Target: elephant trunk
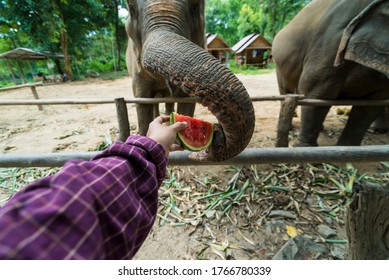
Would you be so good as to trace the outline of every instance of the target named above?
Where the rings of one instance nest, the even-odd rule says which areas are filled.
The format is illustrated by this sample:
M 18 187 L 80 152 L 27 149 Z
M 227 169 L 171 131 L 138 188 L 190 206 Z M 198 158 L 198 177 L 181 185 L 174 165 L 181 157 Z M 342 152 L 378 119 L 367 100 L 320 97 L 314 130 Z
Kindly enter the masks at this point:
M 197 102 L 207 107 L 218 120 L 219 124 L 215 126 L 213 142 L 207 150 L 191 154 L 190 158 L 199 161 L 222 161 L 230 158 L 242 152 L 248 144 L 254 131 L 255 119 L 254 109 L 250 98 L 243 85 L 232 72 L 216 59 L 203 49 L 188 40 L 182 36 L 168 30 L 158 30 L 148 32 L 143 48 L 141 62 L 145 68 L 152 72 L 162 76 L 181 89 L 190 96 L 195 98 Z

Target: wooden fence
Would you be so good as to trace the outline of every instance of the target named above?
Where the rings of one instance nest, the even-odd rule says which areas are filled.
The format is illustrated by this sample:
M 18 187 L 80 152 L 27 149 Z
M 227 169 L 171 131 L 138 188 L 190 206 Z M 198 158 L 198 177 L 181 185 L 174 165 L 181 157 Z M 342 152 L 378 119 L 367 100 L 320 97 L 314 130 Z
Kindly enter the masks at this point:
M 231 159 L 221 162 L 197 162 L 188 158 L 190 152 L 186 151 L 182 152 L 174 152 L 169 154 L 169 165 L 181 166 L 188 165 L 238 165 L 255 164 L 278 163 L 319 163 L 326 162 L 330 163 L 339 162 L 372 162 L 389 161 L 389 145 L 370 145 L 372 146 L 350 147 L 329 146 L 327 147 L 307 147 L 285 148 L 247 148 L 242 153 Z M 95 156 L 99 152 L 78 152 L 72 153 L 67 153 L 28 154 L 4 154 L 0 155 L 0 167 L 59 167 L 69 160 L 76 159 L 89 160 Z
M 21 85 L 8 87 L 0 88 L 0 92 L 2 91 L 6 91 L 19 89 L 27 87 L 31 87 L 30 88 L 35 99 L 39 100 L 39 96 L 36 89 L 37 86 L 41 86 L 44 84 L 40 82 L 38 83 L 33 83 Z M 43 110 L 42 104 L 37 104 L 40 111 Z
M 368 162 L 389 161 L 389 145 L 371 145 L 373 146 L 349 147 L 321 147 L 291 148 L 248 148 L 237 156 L 229 160 L 217 163 L 203 162 L 197 162 L 193 161 L 188 158 L 189 152 L 179 152 L 171 153 L 168 164 L 175 165 L 230 165 L 249 164 L 280 163 L 351 162 Z M 186 103 L 195 103 L 194 98 L 132 98 L 130 99 L 118 98 L 116 99 L 72 99 L 50 100 L 14 100 L 0 101 L 0 106 L 36 105 L 40 106 L 45 105 L 63 105 L 86 104 L 115 104 L 116 106 L 119 129 L 119 135 L 118 140 L 122 141 L 126 139 L 130 132 L 126 104 L 129 103 L 144 104 L 169 103 L 177 102 Z M 97 152 L 86 152 L 82 153 L 64 153 L 42 154 L 6 154 L 0 155 L 0 167 L 47 167 L 62 166 L 63 163 L 71 159 L 81 159 L 88 160 L 95 156 Z M 284 99 L 295 99 L 296 105 L 323 106 L 347 105 L 366 106 L 389 106 L 389 100 L 333 100 L 305 99 L 303 96 L 295 95 L 281 96 L 253 97 L 252 102 L 265 101 L 284 101 Z

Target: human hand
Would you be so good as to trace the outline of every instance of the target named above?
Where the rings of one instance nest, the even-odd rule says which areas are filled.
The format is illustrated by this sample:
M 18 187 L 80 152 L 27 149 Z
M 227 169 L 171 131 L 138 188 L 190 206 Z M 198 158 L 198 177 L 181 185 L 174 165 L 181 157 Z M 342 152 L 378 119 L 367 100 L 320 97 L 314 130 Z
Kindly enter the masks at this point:
M 174 143 L 176 139 L 176 133 L 187 127 L 188 124 L 185 122 L 177 122 L 172 125 L 165 124 L 170 121 L 170 116 L 159 116 L 152 121 L 149 125 L 148 131 L 146 136 L 158 142 L 165 148 L 166 152 L 173 151 L 184 150 L 180 145 Z

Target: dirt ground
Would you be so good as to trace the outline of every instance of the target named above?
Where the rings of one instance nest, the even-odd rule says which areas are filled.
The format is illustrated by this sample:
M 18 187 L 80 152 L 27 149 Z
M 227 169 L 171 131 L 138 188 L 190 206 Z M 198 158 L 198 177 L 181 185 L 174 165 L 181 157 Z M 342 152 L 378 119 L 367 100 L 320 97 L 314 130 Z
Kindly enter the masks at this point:
M 104 105 L 52 105 L 44 106 L 44 111 L 39 111 L 37 106 L 0 106 L 0 153 L 38 153 L 92 151 L 102 144 L 106 139 L 117 133 L 117 124 L 116 113 L 114 103 Z M 199 230 L 199 225 L 178 227 L 156 222 L 152 232 L 147 240 L 136 256 L 139 259 L 192 259 L 199 256 L 209 259 L 217 259 L 222 258 L 211 245 L 206 251 L 203 245 L 205 233 L 216 244 L 240 244 L 240 249 L 243 243 L 267 244 L 261 254 L 253 253 L 247 249 L 234 251 L 233 258 L 238 259 L 267 259 L 272 257 L 285 241 L 285 236 L 281 235 L 279 240 L 272 244 L 264 236 L 265 228 L 259 228 L 242 233 L 244 226 L 230 226 L 226 223 L 218 225 L 211 222 L 209 226 L 204 222 Z M 36 88 L 41 99 L 91 99 L 108 98 L 112 99 L 122 97 L 128 98 L 133 97 L 131 86 L 131 78 L 127 76 L 116 80 L 94 80 L 47 85 Z M 249 147 L 274 147 L 276 132 L 276 126 L 280 105 L 278 101 L 272 102 L 255 102 L 256 122 L 255 134 L 250 143 Z M 257 75 L 238 75 L 252 97 L 278 95 L 275 73 Z M 324 129 L 319 138 L 319 145 L 333 145 L 347 117 L 336 115 L 336 108 L 332 108 L 324 125 Z M 193 174 L 204 177 L 214 174 L 224 176 L 226 167 L 191 167 L 182 167 L 182 172 L 189 176 Z M 34 99 L 29 88 L 0 93 L 0 100 L 27 100 Z M 389 144 L 389 134 L 379 135 L 368 133 L 363 144 Z M 133 135 L 137 133 L 137 122 L 135 104 L 127 104 L 129 116 Z M 195 116 L 212 122 L 215 118 L 205 109 L 197 105 Z M 375 172 L 378 167 L 374 164 L 354 164 L 363 171 Z M 298 128 L 300 119 L 294 118 L 294 125 Z M 340 230 L 338 238 L 345 238 L 344 231 Z M 270 170 L 272 166 L 263 166 L 262 170 Z

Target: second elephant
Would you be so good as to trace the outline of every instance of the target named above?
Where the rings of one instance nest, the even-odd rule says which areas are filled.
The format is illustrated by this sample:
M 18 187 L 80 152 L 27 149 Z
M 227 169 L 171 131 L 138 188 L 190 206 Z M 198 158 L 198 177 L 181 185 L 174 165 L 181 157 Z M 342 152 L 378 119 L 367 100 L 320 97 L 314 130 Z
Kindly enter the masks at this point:
M 281 94 L 292 93 L 301 94 L 309 98 L 326 99 L 385 99 L 389 97 L 389 1 L 385 0 L 314 0 L 303 9 L 287 26 L 278 33 L 273 43 L 273 55 L 277 68 L 277 77 Z M 383 108 L 368 106 L 353 106 L 345 127 L 336 145 L 360 145 L 366 131 L 374 119 L 382 112 Z M 317 139 L 330 107 L 321 107 L 301 106 L 301 128 L 295 146 L 317 146 Z M 286 132 L 278 129 L 277 146 L 286 146 L 288 142 Z M 279 128 L 289 126 L 279 124 Z M 285 121 L 280 115 L 280 122 Z

